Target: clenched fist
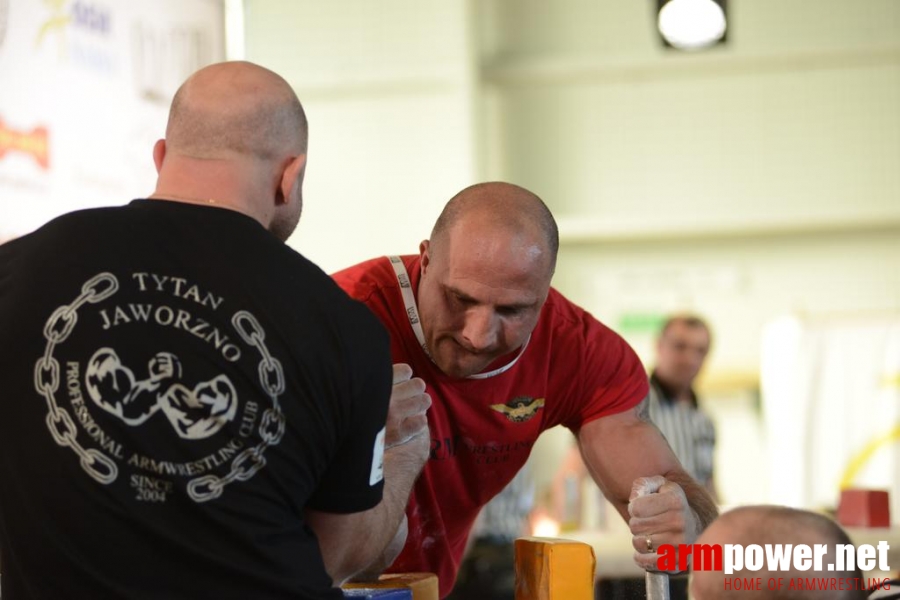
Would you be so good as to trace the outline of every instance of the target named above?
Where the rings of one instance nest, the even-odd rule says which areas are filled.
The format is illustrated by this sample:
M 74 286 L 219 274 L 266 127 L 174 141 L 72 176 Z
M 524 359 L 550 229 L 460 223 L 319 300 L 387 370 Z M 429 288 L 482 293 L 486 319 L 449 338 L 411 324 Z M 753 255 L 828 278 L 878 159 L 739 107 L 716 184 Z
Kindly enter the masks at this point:
M 431 405 L 431 398 L 425 391 L 425 382 L 421 379 L 412 377 L 413 372 L 410 366 L 403 363 L 393 364 L 393 386 L 390 401 L 386 427 L 385 450 L 404 444 L 420 436 L 428 437 L 428 426 L 426 414 L 428 409 Z
M 633 483 L 628 510 L 630 515 L 629 526 L 633 537 L 634 557 L 637 564 L 646 570 L 657 570 L 657 550 L 661 544 L 670 544 L 678 548 L 679 544 L 693 543 L 700 531 L 699 519 L 690 506 L 683 490 L 679 485 L 660 476 L 638 478 Z

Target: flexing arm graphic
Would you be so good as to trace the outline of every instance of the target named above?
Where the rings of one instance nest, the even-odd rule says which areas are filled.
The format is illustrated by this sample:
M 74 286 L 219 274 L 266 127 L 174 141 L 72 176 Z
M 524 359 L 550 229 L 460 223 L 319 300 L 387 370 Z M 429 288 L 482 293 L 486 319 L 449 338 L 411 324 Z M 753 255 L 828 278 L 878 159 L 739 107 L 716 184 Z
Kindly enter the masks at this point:
M 227 376 L 219 375 L 208 381 L 199 383 L 192 389 L 182 384 L 182 366 L 176 355 L 166 352 L 158 352 L 148 363 L 148 378 L 137 381 L 132 370 L 123 364 L 114 349 L 102 348 L 95 352 L 88 364 L 85 374 L 85 383 L 89 396 L 98 406 L 132 426 L 139 426 L 161 409 L 180 437 L 187 439 L 201 439 L 211 436 L 235 416 L 237 405 L 237 393 Z

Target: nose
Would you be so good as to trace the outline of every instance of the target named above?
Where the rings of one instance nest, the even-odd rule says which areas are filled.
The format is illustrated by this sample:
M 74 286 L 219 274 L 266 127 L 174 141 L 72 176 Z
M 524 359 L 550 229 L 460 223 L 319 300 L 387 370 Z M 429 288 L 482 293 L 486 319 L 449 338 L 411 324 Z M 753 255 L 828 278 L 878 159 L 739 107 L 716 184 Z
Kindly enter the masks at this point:
M 496 346 L 498 338 L 498 324 L 493 311 L 487 307 L 476 307 L 467 311 L 465 322 L 461 334 L 468 350 L 475 352 L 483 352 L 491 349 Z

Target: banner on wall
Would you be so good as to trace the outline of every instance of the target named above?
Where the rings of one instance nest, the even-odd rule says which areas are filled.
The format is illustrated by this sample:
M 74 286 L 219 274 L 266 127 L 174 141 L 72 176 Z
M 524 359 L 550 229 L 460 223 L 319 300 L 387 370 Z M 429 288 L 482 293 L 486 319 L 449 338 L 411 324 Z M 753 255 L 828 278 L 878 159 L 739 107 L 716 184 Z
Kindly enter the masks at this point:
M 120 205 L 151 192 L 156 178 L 151 154 L 154 142 L 164 136 L 169 103 L 181 82 L 198 68 L 225 59 L 224 0 L 158 0 L 150 3 L 125 0 L 0 0 L 0 213 L 0 243 L 36 228 L 58 215 L 78 209 L 107 205 Z

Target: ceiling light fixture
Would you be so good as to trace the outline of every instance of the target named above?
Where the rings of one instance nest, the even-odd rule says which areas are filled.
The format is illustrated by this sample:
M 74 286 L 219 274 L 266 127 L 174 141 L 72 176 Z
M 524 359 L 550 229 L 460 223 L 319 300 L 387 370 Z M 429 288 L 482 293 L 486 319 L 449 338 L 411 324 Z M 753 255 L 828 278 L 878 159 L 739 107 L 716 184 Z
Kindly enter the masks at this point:
M 667 45 L 682 50 L 699 50 L 724 41 L 727 27 L 725 0 L 657 0 L 659 9 L 657 23 L 659 31 Z

